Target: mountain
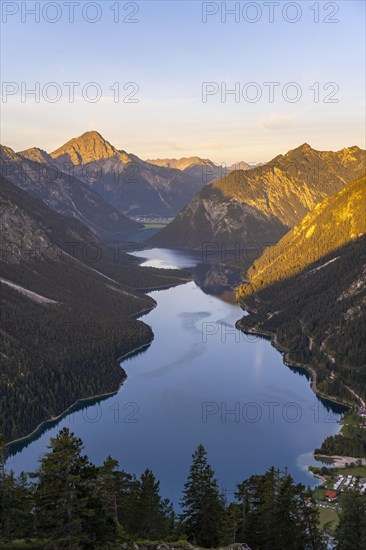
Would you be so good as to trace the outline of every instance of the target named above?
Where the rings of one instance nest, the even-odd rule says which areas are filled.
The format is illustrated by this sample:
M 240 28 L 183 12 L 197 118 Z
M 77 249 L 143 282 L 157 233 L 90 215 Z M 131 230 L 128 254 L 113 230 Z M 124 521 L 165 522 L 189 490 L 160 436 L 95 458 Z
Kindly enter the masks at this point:
M 172 167 L 152 164 L 122 150 L 118 150 L 94 130 L 72 139 L 52 153 L 51 156 L 61 170 L 73 173 L 111 205 L 118 210 L 130 215 L 150 215 L 173 216 L 189 202 L 197 191 L 206 183 L 202 177 L 202 170 L 199 174 L 182 171 Z
M 126 375 L 117 362 L 118 357 L 150 342 L 153 336 L 151 328 L 134 318 L 138 313 L 155 307 L 155 301 L 136 289 L 167 286 L 187 280 L 187 276 L 178 270 L 169 271 L 139 267 L 137 259 L 125 254 L 122 247 L 108 247 L 88 228 L 77 219 L 59 214 L 9 181 L 2 177 L 0 182 L 1 236 L 0 275 L 2 328 L 0 346 L 0 430 L 8 441 L 31 432 L 40 422 L 58 415 L 79 399 L 116 391 Z
M 346 244 L 350 241 L 366 233 L 366 176 L 363 176 L 334 195 L 325 199 L 320 203 L 296 226 L 290 231 L 273 247 L 267 248 L 259 259 L 255 261 L 247 273 L 250 280 L 249 284 L 242 286 L 243 294 L 252 292 L 301 272 L 310 264 Z
M 365 170 L 365 152 L 356 146 L 333 152 L 315 151 L 307 143 L 299 147 L 275 158 L 268 163 L 249 170 L 236 170 L 204 187 L 170 224 L 150 239 L 149 245 L 158 246 L 198 249 L 206 242 L 212 243 L 218 247 L 223 246 L 233 248 L 238 245 L 243 248 L 250 243 L 262 248 L 275 243 L 291 228 L 301 221 L 306 214 L 325 198 L 341 190 L 344 186 L 363 174 Z
M 183 157 L 179 159 L 172 158 L 148 160 L 146 162 L 160 167 L 177 169 L 196 178 L 201 180 L 205 184 L 209 183 L 215 179 L 221 177 L 227 173 L 227 169 L 224 167 L 216 164 L 212 161 L 208 159 L 203 159 L 196 156 L 190 157 Z
M 239 161 L 227 167 L 227 172 L 231 172 L 235 170 L 247 170 L 252 169 L 256 167 L 262 166 L 264 163 L 248 163 L 244 161 Z
M 40 163 L 51 163 L 52 161 L 52 157 L 45 151 L 39 148 L 35 147 L 28 149 L 17 153 L 19 155 L 29 160 Z
M 193 166 L 208 166 L 214 168 L 216 167 L 215 163 L 208 159 L 203 159 L 197 156 L 190 157 L 183 157 L 179 159 L 172 158 L 158 159 L 150 159 L 145 161 L 148 163 L 163 167 L 177 169 L 182 171 L 187 169 Z
M 90 131 L 85 133 L 81 136 L 70 140 L 51 154 L 51 157 L 61 162 L 70 163 L 75 166 L 81 165 L 85 165 L 91 162 L 105 159 L 109 159 L 114 156 L 119 159 L 121 163 L 125 164 L 134 160 L 123 151 L 120 152 L 116 149 L 97 132 L 95 131 Z
M 61 171 L 48 154 L 40 149 L 34 148 L 17 154 L 10 147 L 0 146 L 0 155 L 1 173 L 13 183 L 42 201 L 54 210 L 67 216 L 77 218 L 99 235 L 105 237 L 109 235 L 125 235 L 129 232 L 137 229 L 141 226 L 128 218 L 110 205 L 88 186 L 72 174 Z
M 366 341 L 365 337 L 366 317 L 366 234 L 351 241 L 307 266 L 299 273 L 290 278 L 268 286 L 257 292 L 240 298 L 241 305 L 248 313 L 237 323 L 237 327 L 248 332 L 255 332 L 270 336 L 276 348 L 285 353 L 284 359 L 286 364 L 307 367 L 313 378 L 312 386 L 315 391 L 323 395 L 347 402 L 361 404 L 366 402 Z
M 247 170 L 252 168 L 254 166 L 243 161 L 238 162 L 230 166 L 219 165 L 208 159 L 203 159 L 196 156 L 190 157 L 183 157 L 179 159 L 171 158 L 147 160 L 148 163 L 167 168 L 172 168 L 180 170 L 197 178 L 201 178 L 204 184 L 210 183 L 212 181 L 221 178 L 225 175 L 234 170 Z

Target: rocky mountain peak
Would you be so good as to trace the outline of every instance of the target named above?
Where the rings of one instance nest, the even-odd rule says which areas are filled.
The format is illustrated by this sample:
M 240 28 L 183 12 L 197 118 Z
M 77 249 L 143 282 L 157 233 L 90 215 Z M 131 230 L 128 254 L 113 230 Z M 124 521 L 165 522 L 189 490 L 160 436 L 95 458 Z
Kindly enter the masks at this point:
M 41 163 L 45 162 L 49 162 L 52 161 L 52 157 L 45 151 L 41 149 L 36 147 L 32 147 L 23 151 L 18 152 L 18 154 L 32 161 Z
M 55 151 L 51 153 L 51 157 L 54 158 L 71 161 L 73 165 L 85 164 L 90 162 L 108 158 L 115 155 L 119 155 L 117 149 L 106 140 L 96 131 L 89 131 L 76 138 L 72 139 Z

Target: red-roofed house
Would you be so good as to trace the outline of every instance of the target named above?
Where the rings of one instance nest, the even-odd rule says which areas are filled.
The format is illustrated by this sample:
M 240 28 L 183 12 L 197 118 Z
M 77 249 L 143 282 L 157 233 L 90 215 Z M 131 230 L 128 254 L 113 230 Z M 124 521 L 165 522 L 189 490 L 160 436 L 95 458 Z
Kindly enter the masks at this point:
M 334 501 L 336 499 L 337 495 L 338 494 L 334 491 L 327 491 L 325 494 L 325 495 L 329 502 Z

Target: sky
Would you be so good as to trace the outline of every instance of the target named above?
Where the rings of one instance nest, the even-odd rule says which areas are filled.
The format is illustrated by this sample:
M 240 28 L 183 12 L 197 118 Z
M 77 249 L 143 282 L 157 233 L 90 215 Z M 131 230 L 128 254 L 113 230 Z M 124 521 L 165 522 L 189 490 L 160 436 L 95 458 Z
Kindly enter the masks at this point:
M 72 138 L 90 130 L 97 130 L 113 145 L 146 159 L 197 155 L 221 163 L 266 161 L 305 142 L 320 150 L 335 150 L 354 145 L 365 147 L 365 4 L 362 0 L 330 1 L 281 1 L 203 2 L 195 0 L 137 1 L 12 2 L 1 0 L 1 142 L 17 151 L 36 146 L 50 152 Z

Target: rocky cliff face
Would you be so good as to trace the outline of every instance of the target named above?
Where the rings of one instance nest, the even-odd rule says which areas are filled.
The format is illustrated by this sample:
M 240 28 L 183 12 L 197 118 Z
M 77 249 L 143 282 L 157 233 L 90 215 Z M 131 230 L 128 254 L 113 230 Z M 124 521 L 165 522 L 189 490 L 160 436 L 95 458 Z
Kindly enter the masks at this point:
M 363 176 L 334 195 L 325 199 L 314 208 L 304 219 L 282 238 L 277 245 L 266 250 L 248 271 L 250 283 L 242 286 L 242 293 L 246 293 L 258 290 L 280 280 L 288 278 L 299 273 L 312 263 L 366 233 L 366 176 Z
M 85 165 L 91 162 L 109 158 L 113 156 L 120 158 L 121 162 L 126 163 L 132 160 L 126 153 L 118 151 L 96 131 L 90 131 L 77 138 L 73 138 L 56 150 L 51 153 L 51 157 L 61 162 L 70 163 L 75 166 L 80 165 Z
M 14 184 L 39 199 L 58 212 L 78 219 L 101 236 L 106 237 L 110 235 L 125 234 L 136 229 L 140 226 L 111 206 L 93 190 L 71 173 L 65 173 L 56 165 L 51 157 L 42 150 L 34 148 L 18 154 L 8 147 L 0 146 L 0 157 L 1 173 Z
M 40 163 L 48 163 L 52 162 L 52 157 L 45 151 L 39 148 L 35 147 L 19 152 L 18 154 L 23 157 L 29 160 Z
M 288 227 L 283 224 L 273 215 L 267 215 L 249 204 L 225 197 L 219 189 L 209 186 L 196 196 L 186 208 L 174 219 L 172 223 L 147 242 L 152 245 L 176 248 L 198 249 L 211 245 L 218 250 L 222 248 L 233 248 L 238 245 L 258 243 L 259 236 L 262 244 L 270 245 L 277 241 L 288 231 Z
M 365 170 L 365 152 L 357 147 L 346 148 L 336 152 L 315 151 L 307 143 L 298 148 L 276 157 L 269 163 L 246 171 L 240 170 L 235 171 L 207 186 L 198 193 L 187 207 L 164 229 L 151 239 L 150 244 L 164 246 L 178 246 L 184 248 L 200 248 L 203 241 L 211 240 L 219 246 L 223 243 L 228 246 L 243 245 L 254 242 L 262 247 L 267 242 L 276 242 L 292 227 L 300 221 L 318 202 L 342 189 L 345 185 L 361 175 Z

